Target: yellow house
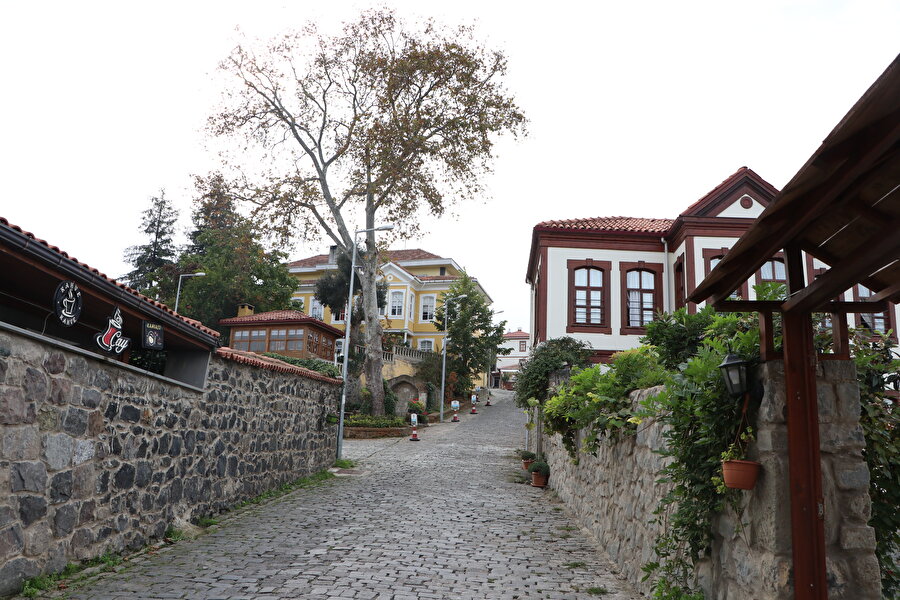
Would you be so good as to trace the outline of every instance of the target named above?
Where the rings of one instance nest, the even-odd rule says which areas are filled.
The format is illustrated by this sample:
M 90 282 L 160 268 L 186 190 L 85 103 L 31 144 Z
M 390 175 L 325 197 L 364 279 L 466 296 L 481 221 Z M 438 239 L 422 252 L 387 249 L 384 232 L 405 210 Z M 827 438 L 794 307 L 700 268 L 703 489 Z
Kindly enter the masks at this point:
M 383 310 L 382 325 L 385 333 L 399 334 L 410 348 L 426 351 L 441 351 L 444 332 L 438 330 L 433 323 L 435 310 L 443 295 L 460 276 L 462 270 L 453 259 L 441 257 L 421 249 L 387 250 L 382 255 L 381 278 L 388 283 L 387 305 Z M 315 282 L 330 270 L 337 269 L 335 246 L 328 253 L 301 259 L 288 264 L 290 273 L 299 280 L 299 284 L 293 298 L 303 300 L 305 312 L 339 329 L 344 330 L 343 314 L 334 314 L 314 299 Z M 492 300 L 476 280 L 480 292 L 490 304 Z

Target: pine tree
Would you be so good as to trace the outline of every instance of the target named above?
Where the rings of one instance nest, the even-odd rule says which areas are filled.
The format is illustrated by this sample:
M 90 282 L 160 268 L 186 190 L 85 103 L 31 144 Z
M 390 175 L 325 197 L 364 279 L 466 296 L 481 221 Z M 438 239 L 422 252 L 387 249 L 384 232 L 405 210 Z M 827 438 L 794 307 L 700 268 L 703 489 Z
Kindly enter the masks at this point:
M 173 265 L 176 257 L 177 250 L 174 240 L 174 227 L 179 214 L 165 196 L 165 192 L 161 189 L 159 197 L 152 197 L 150 207 L 143 212 L 141 231 L 149 237 L 148 243 L 129 247 L 125 252 L 125 259 L 134 269 L 121 278 L 125 283 L 146 295 L 155 298 L 159 295 L 158 283 L 161 269 L 169 265 Z

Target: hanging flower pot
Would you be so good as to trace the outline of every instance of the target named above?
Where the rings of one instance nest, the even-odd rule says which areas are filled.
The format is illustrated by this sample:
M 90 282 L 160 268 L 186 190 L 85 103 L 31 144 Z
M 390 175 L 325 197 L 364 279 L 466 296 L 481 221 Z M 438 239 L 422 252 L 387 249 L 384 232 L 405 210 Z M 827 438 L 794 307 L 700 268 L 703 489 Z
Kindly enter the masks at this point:
M 727 460 L 722 462 L 723 479 L 726 487 L 736 489 L 750 490 L 754 488 L 761 468 L 760 463 L 754 461 L 742 460 Z

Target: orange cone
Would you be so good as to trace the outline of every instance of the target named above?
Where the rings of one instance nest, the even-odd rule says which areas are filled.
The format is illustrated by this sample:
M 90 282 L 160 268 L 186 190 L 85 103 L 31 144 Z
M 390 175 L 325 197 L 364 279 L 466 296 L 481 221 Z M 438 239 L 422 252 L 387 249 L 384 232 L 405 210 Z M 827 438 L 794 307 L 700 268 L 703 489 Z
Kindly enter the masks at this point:
M 417 427 L 413 425 L 412 429 L 412 433 L 410 439 L 409 437 L 409 441 L 420 441 L 420 440 L 417 435 Z

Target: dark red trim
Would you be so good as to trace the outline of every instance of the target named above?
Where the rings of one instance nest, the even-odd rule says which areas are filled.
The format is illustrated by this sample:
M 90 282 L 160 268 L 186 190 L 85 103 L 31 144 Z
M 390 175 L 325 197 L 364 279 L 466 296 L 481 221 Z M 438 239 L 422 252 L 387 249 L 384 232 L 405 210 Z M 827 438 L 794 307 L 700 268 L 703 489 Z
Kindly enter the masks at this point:
M 573 260 L 567 260 L 567 322 L 566 333 L 573 333 L 577 332 L 584 333 L 610 334 L 612 330 L 610 320 L 611 313 L 610 308 L 611 266 L 611 261 L 598 261 L 591 259 Z M 601 298 L 602 306 L 602 325 L 575 324 L 575 287 L 574 278 L 575 270 L 586 267 L 599 269 L 603 275 L 603 282 Z
M 688 237 L 685 241 L 685 262 L 686 266 L 685 273 L 686 277 L 687 293 L 686 298 L 690 297 L 696 286 L 695 259 L 695 246 L 693 237 Z M 688 314 L 695 314 L 697 311 L 697 304 L 693 302 L 688 302 L 686 306 Z

